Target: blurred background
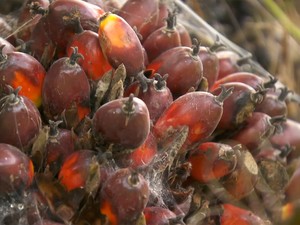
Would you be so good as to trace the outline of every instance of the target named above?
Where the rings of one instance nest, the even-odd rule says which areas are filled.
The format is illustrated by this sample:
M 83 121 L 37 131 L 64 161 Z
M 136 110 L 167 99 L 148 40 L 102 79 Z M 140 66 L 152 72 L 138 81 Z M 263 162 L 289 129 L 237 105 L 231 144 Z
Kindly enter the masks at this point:
M 275 76 L 290 89 L 296 93 L 300 93 L 300 0 L 205 0 L 188 0 L 184 2 L 191 7 L 199 15 L 218 31 L 223 34 L 229 39 L 253 54 L 253 58 L 263 66 L 268 71 Z M 290 103 L 289 106 L 290 117 L 299 121 L 300 119 L 300 109 L 298 103 Z

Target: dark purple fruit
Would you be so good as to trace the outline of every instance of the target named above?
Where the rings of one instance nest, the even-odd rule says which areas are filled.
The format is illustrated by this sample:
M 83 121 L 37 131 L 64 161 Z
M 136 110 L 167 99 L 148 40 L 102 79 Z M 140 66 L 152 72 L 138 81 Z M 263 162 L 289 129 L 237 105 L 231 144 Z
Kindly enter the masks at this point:
M 19 96 L 18 93 L 20 88 L 14 90 L 10 88 L 10 94 L 3 97 L 0 101 L 0 143 L 5 143 L 10 144 L 17 147 L 22 150 L 26 150 L 32 144 L 34 140 L 37 136 L 42 126 L 40 114 L 37 108 L 31 100 L 24 96 Z
M 149 112 L 146 105 L 143 101 L 138 98 L 134 97 L 131 95 L 128 97 L 119 99 L 111 101 L 101 106 L 96 112 L 93 119 L 93 131 L 96 138 L 103 138 L 105 142 L 108 142 L 120 145 L 126 148 L 136 148 L 140 146 L 146 139 L 150 131 L 150 123 Z
M 17 148 L 11 145 L 7 144 L 0 143 L 0 195 L 3 195 L 15 192 L 19 193 L 26 189 L 26 188 L 30 186 L 33 180 L 34 173 L 34 169 L 33 164 L 29 157 Z

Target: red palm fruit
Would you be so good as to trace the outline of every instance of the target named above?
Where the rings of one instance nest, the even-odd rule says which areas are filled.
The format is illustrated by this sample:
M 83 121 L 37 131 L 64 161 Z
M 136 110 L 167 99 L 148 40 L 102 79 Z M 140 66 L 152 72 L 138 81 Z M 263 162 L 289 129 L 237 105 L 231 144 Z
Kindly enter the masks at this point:
M 169 220 L 171 219 L 175 219 L 176 218 L 176 214 L 168 209 L 156 206 L 151 206 L 153 207 L 147 207 L 144 209 L 144 213 L 147 225 L 164 225 L 169 224 Z
M 144 47 L 147 53 L 149 61 L 150 62 L 152 61 L 162 53 L 169 49 L 176 47 L 181 46 L 181 42 L 179 33 L 177 29 L 176 28 L 176 14 L 172 12 L 169 12 L 167 19 L 166 17 L 166 22 L 167 22 L 166 26 L 160 28 L 151 33 L 146 39 L 143 43 L 143 47 Z
M 289 181 L 285 188 L 285 193 L 286 201 L 288 202 L 292 202 L 296 201 L 300 199 L 299 187 L 300 183 L 300 167 L 298 163 L 297 168 L 296 168 L 291 176 Z
M 121 8 L 118 13 L 119 16 L 126 20 L 128 24 L 132 27 L 136 27 L 138 33 L 140 33 L 142 37 L 142 39 L 144 39 L 150 31 L 149 30 L 152 26 L 157 24 L 158 17 L 159 11 L 159 0 L 129 0 L 125 2 L 125 3 Z
M 0 94 L 4 92 L 7 93 L 8 91 L 6 85 L 10 85 L 14 88 L 21 86 L 22 88 L 19 94 L 27 97 L 34 102 L 37 107 L 41 105 L 42 86 L 46 72 L 42 65 L 33 57 L 25 53 L 17 52 L 13 52 L 5 54 L 2 52 L 3 46 L 1 46 L 0 51 Z
M 266 222 L 252 212 L 248 210 L 235 206 L 231 204 L 222 204 L 223 211 L 221 216 L 220 214 L 220 225 L 264 225 L 265 223 Z
M 247 149 L 246 147 L 241 147 L 239 153 L 241 154 L 236 154 L 237 156 L 237 163 L 235 168 L 233 172 L 232 172 L 228 175 L 224 177 L 220 180 L 222 185 L 229 194 L 237 200 L 239 200 L 245 197 L 251 193 L 253 191 L 258 179 L 258 167 L 256 162 L 252 155 Z
M 217 79 L 219 71 L 219 62 L 217 57 L 215 53 L 211 51 L 210 50 L 209 48 L 201 46 L 199 52 L 199 56 L 202 62 L 203 66 L 203 77 L 205 77 L 207 79 L 209 88 L 212 87 Z
M 47 69 L 52 62 L 55 54 L 56 49 L 54 44 L 50 38 L 47 32 L 47 29 L 46 18 L 44 15 L 37 23 L 33 29 L 31 33 L 31 36 L 29 42 L 28 40 L 29 46 L 28 48 L 31 53 L 31 55 L 35 58 Z
M 224 102 L 223 111 L 222 117 L 218 125 L 217 130 L 232 130 L 236 128 L 242 124 L 252 113 L 255 109 L 255 106 L 262 101 L 264 95 L 264 91 L 257 91 L 250 86 L 239 82 L 229 82 L 222 85 L 225 88 L 233 88 L 233 92 L 231 96 Z M 210 90 L 212 94 L 217 95 L 223 90 L 220 87 L 218 88 Z
M 173 101 L 172 93 L 170 91 L 166 84 L 167 75 L 166 74 L 163 78 L 158 74 L 155 75 L 155 80 L 148 85 L 147 90 L 140 89 L 139 93 L 138 93 L 137 97 L 144 101 L 149 111 L 150 118 L 153 123 L 155 123 L 160 116 L 169 106 Z
M 251 116 L 250 117 L 246 119 L 245 124 L 236 134 L 231 137 L 231 139 L 233 139 L 239 142 L 248 148 L 251 153 L 255 155 L 256 154 L 260 151 L 260 147 L 272 136 L 278 131 L 280 124 L 280 123 L 284 122 L 285 118 L 286 117 L 271 117 L 268 115 L 264 113 L 257 112 L 253 112 Z
M 39 20 L 42 16 L 43 15 L 36 15 L 32 14 L 31 8 L 34 4 L 38 4 L 41 7 L 46 8 L 50 5 L 49 0 L 28 0 L 24 1 L 19 14 L 17 23 L 17 27 L 25 26 L 16 34 L 16 38 L 20 39 L 25 42 L 30 40 L 31 35 L 32 31 Z
M 95 33 L 98 29 L 98 20 L 104 13 L 103 9 L 97 6 L 84 1 L 72 0 L 61 0 L 57 1 L 53 1 L 49 6 L 47 10 L 46 16 L 47 33 L 52 41 L 56 47 L 56 51 L 59 56 L 65 55 L 65 49 L 69 40 L 72 38 L 76 31 L 76 27 L 73 21 L 79 17 L 83 29 L 95 31 Z
M 94 191 L 97 191 L 100 184 L 100 166 L 96 159 L 96 152 L 89 150 L 84 149 L 80 150 L 74 152 L 67 157 L 63 163 L 59 172 L 58 177 L 61 184 L 69 191 L 76 189 L 85 189 L 88 193 L 92 187 Z
M 114 155 L 114 158 L 119 167 L 123 167 L 121 168 L 129 167 L 133 169 L 137 169 L 144 168 L 150 165 L 157 153 L 157 142 L 155 136 L 150 132 L 147 138 L 143 144 L 129 153 L 123 153 L 125 154 L 120 153 L 119 155 Z
M 190 35 L 188 31 L 185 26 L 179 23 L 176 24 L 176 29 L 178 30 L 181 42 L 182 47 L 183 46 L 192 47 L 192 40 Z
M 46 146 L 46 150 L 45 161 L 47 167 L 48 165 L 50 170 L 53 174 L 57 174 L 63 162 L 66 158 L 67 157 L 75 151 L 75 142 L 74 138 L 75 134 L 74 135 L 72 131 L 66 129 L 62 129 L 58 128 L 58 125 L 63 121 L 59 121 L 55 122 L 50 120 L 49 123 L 50 128 L 48 136 L 48 138 Z
M 216 52 L 216 54 L 219 60 L 219 70 L 218 79 L 220 79 L 228 75 L 239 71 L 239 67 L 237 63 L 241 58 L 237 53 L 230 50 L 224 50 Z
M 277 79 L 273 77 L 270 76 L 268 81 L 265 79 L 253 73 L 245 72 L 235 72 L 217 80 L 213 85 L 211 88 L 211 89 L 215 89 L 221 85 L 222 84 L 232 82 L 240 82 L 248 85 L 257 90 L 261 87 L 266 88 L 274 88 L 274 86 L 277 81 Z
M 12 193 L 19 193 L 23 191 L 30 186 L 33 180 L 34 174 L 34 169 L 33 164 L 29 157 L 17 148 L 14 146 L 8 144 L 0 143 L 0 195 L 6 195 Z
M 227 175 L 235 169 L 237 162 L 236 150 L 230 146 L 226 144 L 219 143 L 213 142 L 206 142 L 201 144 L 195 149 L 190 152 L 188 160 L 192 164 L 192 169 L 190 175 L 193 179 L 203 183 L 209 182 L 213 180 L 218 180 L 218 179 Z
M 79 33 L 75 34 L 68 44 L 67 49 L 67 55 L 70 57 L 73 52 L 73 48 L 77 46 L 78 48 L 78 52 L 85 58 L 80 58 L 77 62 L 84 70 L 89 79 L 94 80 L 98 80 L 108 71 L 112 68 L 104 56 L 100 45 L 99 40 L 98 34 L 92 31 L 88 30 L 84 31 L 80 25 L 79 21 Z
M 64 120 L 66 127 L 71 128 L 71 127 L 75 128 L 84 117 L 90 113 L 90 108 L 89 104 L 90 100 L 90 87 L 88 79 L 84 71 L 76 62 L 81 55 L 77 53 L 77 49 L 75 46 L 73 54 L 69 57 L 71 58 L 65 57 L 59 59 L 53 63 L 47 72 L 44 83 L 42 99 L 45 116 L 49 119 L 54 120 Z M 69 111 L 74 115 L 68 116 Z
M 5 39 L 1 37 L 0 38 L 0 46 L 4 46 L 2 50 L 2 54 L 4 54 L 4 55 L 8 53 L 10 53 L 16 51 L 15 47 L 8 41 Z
M 182 46 L 176 47 L 168 50 L 164 52 L 160 55 L 147 66 L 147 69 L 152 70 L 154 77 L 154 73 L 164 74 L 168 74 L 167 85 L 171 91 L 174 98 L 176 98 L 188 92 L 192 88 L 197 89 L 198 85 L 199 85 L 203 75 L 203 66 L 200 58 L 198 54 L 199 50 L 199 44 L 196 42 L 193 48 Z
M 42 126 L 40 114 L 36 106 L 26 96 L 18 96 L 19 88 L 10 93 L 9 95 L 3 97 L 0 101 L 0 143 L 5 143 L 13 145 L 24 151 L 32 144 L 34 140 L 37 136 Z
M 288 156 L 288 159 L 294 159 L 300 156 L 300 123 L 296 121 L 289 119 L 286 120 L 286 121 L 282 123 L 282 132 L 276 134 L 271 137 L 270 140 L 271 144 L 276 147 L 289 146 L 293 149 L 292 150 Z
M 256 106 L 255 111 L 258 112 L 262 112 L 267 114 L 272 117 L 277 116 L 286 116 L 287 114 L 287 105 L 285 101 L 286 98 L 289 93 L 290 93 L 288 89 L 286 88 L 282 88 L 280 89 L 280 93 L 279 95 L 272 93 L 267 93 L 264 98 L 262 102 Z
M 105 215 L 111 225 L 128 224 L 135 224 L 141 215 L 145 208 L 148 201 L 149 195 L 149 186 L 147 182 L 142 175 L 127 168 L 118 170 L 106 180 L 101 190 L 100 197 L 101 198 L 100 205 L 101 214 Z
M 159 118 L 155 124 L 154 129 L 155 135 L 160 139 L 165 139 L 163 138 L 169 134 L 167 133 L 173 132 L 182 127 L 187 126 L 189 130 L 187 139 L 185 143 L 189 145 L 196 143 L 208 137 L 212 134 L 220 120 L 223 112 L 223 101 L 231 95 L 233 89 L 223 89 L 221 93 L 217 96 L 211 94 L 207 92 L 191 92 L 184 95 L 173 101 L 170 105 Z
M 159 0 L 159 5 L 158 9 L 159 8 L 157 24 L 156 25 L 154 29 L 154 26 L 152 32 L 157 29 L 165 25 L 165 20 L 167 17 L 170 9 L 168 1 L 163 0 Z
M 146 105 L 143 101 L 138 98 L 134 97 L 131 95 L 128 97 L 114 100 L 107 103 L 98 108 L 93 118 L 93 129 L 94 135 L 98 140 L 98 138 L 102 139 L 106 142 L 110 142 L 115 144 L 120 145 L 125 148 L 136 148 L 143 144 L 147 137 L 150 131 L 150 123 L 149 112 Z M 113 123 L 113 126 L 108 125 Z
M 103 53 L 112 67 L 116 68 L 123 63 L 126 69 L 127 75 L 128 76 L 134 77 L 144 69 L 144 53 L 143 48 L 137 35 L 133 28 L 121 17 L 115 14 L 111 13 L 105 13 L 100 19 L 99 29 L 98 31 L 100 44 L 102 49 Z

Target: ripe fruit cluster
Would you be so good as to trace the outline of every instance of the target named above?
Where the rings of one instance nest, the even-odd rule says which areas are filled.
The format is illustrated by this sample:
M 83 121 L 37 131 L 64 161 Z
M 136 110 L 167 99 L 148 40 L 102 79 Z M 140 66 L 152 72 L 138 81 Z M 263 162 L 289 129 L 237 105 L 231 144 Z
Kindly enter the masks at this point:
M 8 213 L 0 222 L 13 220 L 17 224 L 26 217 L 27 225 L 92 224 L 119 225 L 213 224 L 230 225 L 283 224 L 295 215 L 291 209 L 297 209 L 300 201 L 299 181 L 300 168 L 296 163 L 300 155 L 300 123 L 287 118 L 287 108 L 286 99 L 289 93 L 288 88 L 276 88 L 274 76 L 266 77 L 240 64 L 248 61 L 237 53 L 221 44 L 218 39 L 210 46 L 200 46 L 201 36 L 192 39 L 190 32 L 176 19 L 180 13 L 174 4 L 163 0 L 128 0 L 121 6 L 114 1 L 48 0 L 27 0 L 21 9 L 18 20 L 18 26 L 27 25 L 6 40 L 0 37 L 0 200 L 8 202 L 16 199 L 27 206 L 21 213 Z M 18 38 L 23 40 L 22 53 L 16 48 Z

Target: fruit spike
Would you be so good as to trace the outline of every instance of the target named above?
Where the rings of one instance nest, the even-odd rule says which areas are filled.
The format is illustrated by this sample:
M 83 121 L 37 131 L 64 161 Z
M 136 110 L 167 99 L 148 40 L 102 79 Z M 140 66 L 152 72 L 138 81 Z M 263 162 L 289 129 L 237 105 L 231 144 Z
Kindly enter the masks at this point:
M 9 91 L 8 95 L 5 96 L 0 99 L 0 104 L 5 103 L 3 104 L 8 104 L 13 105 L 18 103 L 20 99 L 18 98 L 20 90 L 23 88 L 20 86 L 15 89 L 13 89 L 10 85 L 6 85 L 6 87 L 7 87 Z
M 267 82 L 263 83 L 263 86 L 265 89 L 270 88 L 274 88 L 275 83 L 279 80 L 273 76 L 269 75 L 268 78 L 269 80 Z
M 145 75 L 145 73 L 151 72 L 149 70 L 147 71 L 143 71 L 138 74 L 136 78 L 140 85 L 142 92 L 145 92 L 143 93 L 147 92 L 148 88 L 148 85 L 154 82 L 154 80 L 152 79 L 147 78 Z
M 154 77 L 157 82 L 154 84 L 157 90 L 160 90 L 166 87 L 166 83 L 167 83 L 166 81 L 168 77 L 168 74 L 166 74 L 162 76 L 160 74 L 156 73 L 155 72 Z
M 63 121 L 62 120 L 56 121 L 49 120 L 49 125 L 50 129 L 49 132 L 49 136 L 54 137 L 56 137 L 59 133 L 58 128 L 57 130 L 59 123 L 60 125 Z
M 281 92 L 280 93 L 278 97 L 278 100 L 281 101 L 285 101 L 287 97 L 290 93 L 291 93 L 293 92 L 286 87 L 281 87 L 283 88 L 279 88 Z
M 200 49 L 200 44 L 198 39 L 197 38 L 193 38 L 192 54 L 192 56 L 198 56 Z
M 222 104 L 225 100 L 226 99 L 230 96 L 233 92 L 234 87 L 229 87 L 231 88 L 226 89 L 226 87 L 222 85 L 220 85 L 221 89 L 221 93 L 215 97 L 216 102 L 219 102 L 217 103 Z
M 73 51 L 69 59 L 69 63 L 72 65 L 75 65 L 76 64 L 78 59 L 80 58 L 84 59 L 83 55 L 79 53 L 78 52 L 78 47 L 70 47 L 74 50 Z
M 1 45 L 0 48 L 0 64 L 1 64 L 6 61 L 7 57 L 7 55 L 3 53 L 3 48 L 4 50 L 5 45 Z

